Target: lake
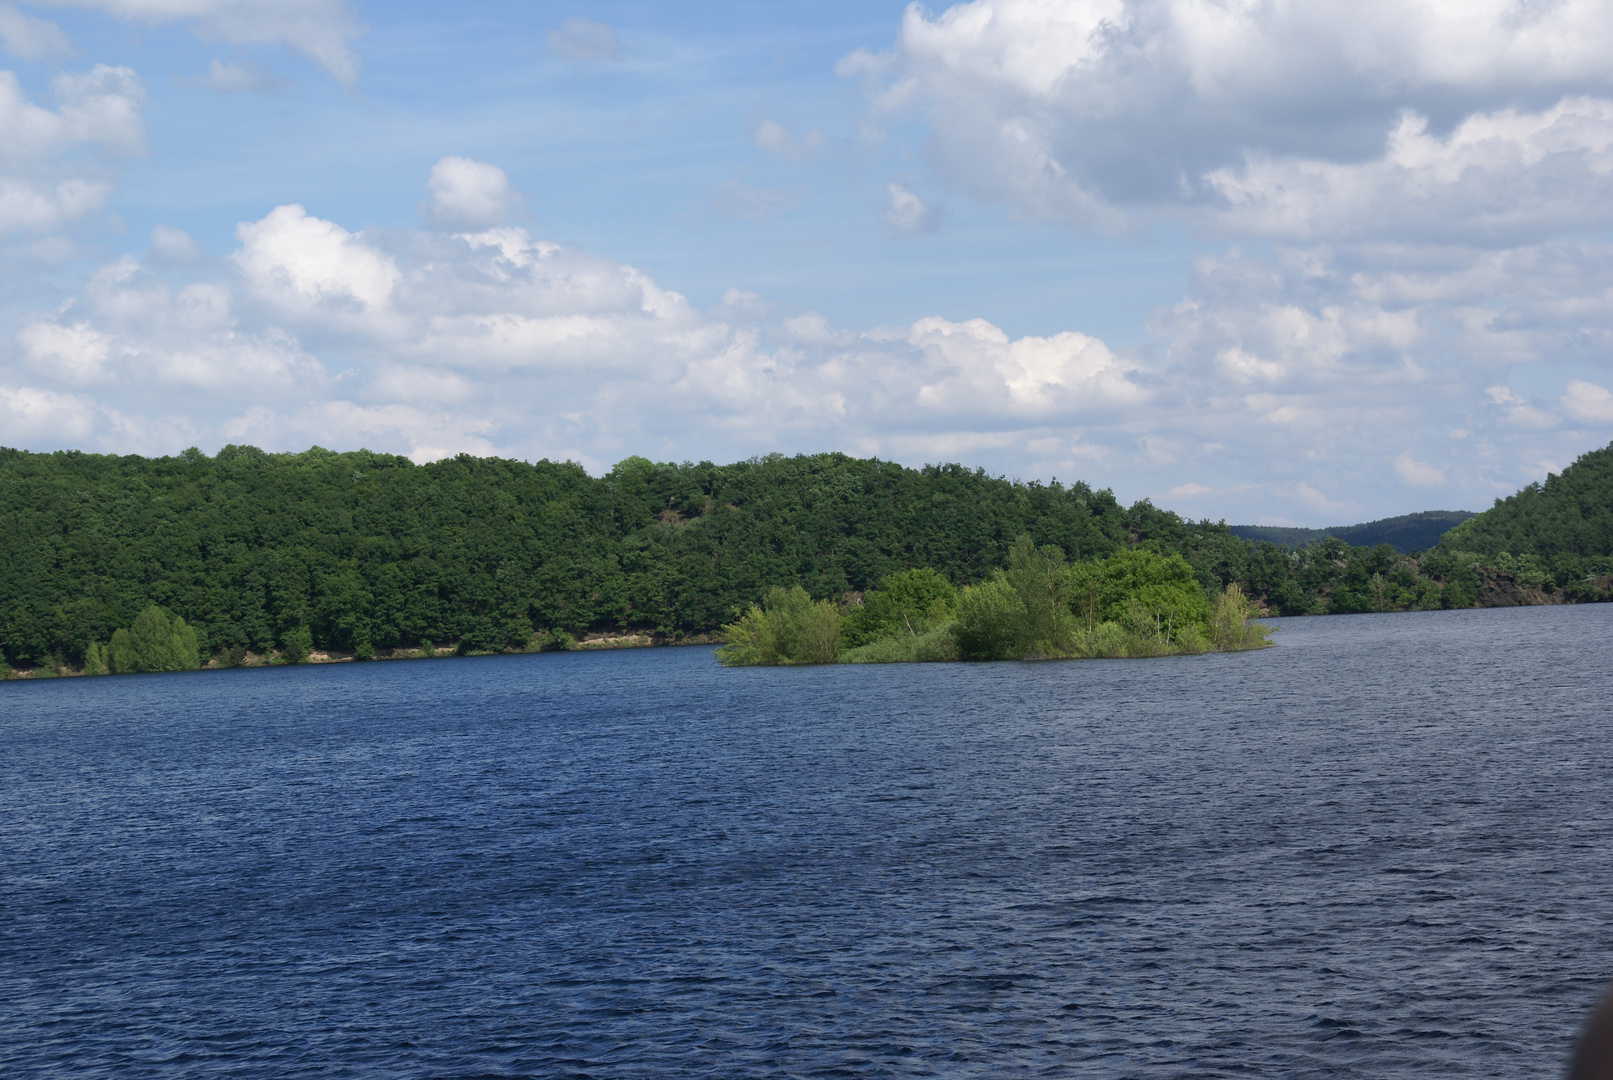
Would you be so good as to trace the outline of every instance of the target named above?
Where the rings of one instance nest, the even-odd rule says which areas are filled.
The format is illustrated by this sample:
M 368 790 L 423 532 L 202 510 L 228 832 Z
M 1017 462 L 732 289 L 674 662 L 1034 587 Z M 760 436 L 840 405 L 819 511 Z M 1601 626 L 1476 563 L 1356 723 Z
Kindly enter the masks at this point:
M 783 1076 L 1386 1077 L 1558 1075 L 1581 1018 L 1613 971 L 1613 605 L 1276 620 L 1278 649 L 1160 660 L 723 670 L 699 647 L 5 683 L 0 689 L 0 1072 L 7 1076 L 208 1077 L 762 1077 Z

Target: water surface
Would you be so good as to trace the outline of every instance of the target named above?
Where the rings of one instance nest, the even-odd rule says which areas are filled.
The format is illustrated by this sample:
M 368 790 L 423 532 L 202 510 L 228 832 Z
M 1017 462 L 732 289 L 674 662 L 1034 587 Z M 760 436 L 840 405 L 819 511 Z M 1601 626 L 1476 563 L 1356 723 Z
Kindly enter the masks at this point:
M 695 648 L 46 681 L 0 685 L 0 1075 L 143 1077 L 709 1076 L 1516 1077 L 1557 1074 L 1582 1013 L 1613 973 L 1613 605 L 1281 620 L 1278 650 L 1147 661 L 724 670 Z

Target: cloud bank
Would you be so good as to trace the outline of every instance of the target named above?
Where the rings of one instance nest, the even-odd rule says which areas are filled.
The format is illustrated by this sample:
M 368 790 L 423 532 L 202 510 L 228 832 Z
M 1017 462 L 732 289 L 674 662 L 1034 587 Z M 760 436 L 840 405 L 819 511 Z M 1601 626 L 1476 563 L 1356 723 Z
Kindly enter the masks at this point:
M 959 460 L 1026 477 L 1086 478 L 1190 512 L 1316 524 L 1440 506 L 1476 508 L 1613 437 L 1613 181 L 1613 10 L 1602 4 L 1275 3 L 1216 0 L 975 0 L 934 14 L 910 6 L 888 50 L 847 56 L 839 70 L 867 87 L 869 121 L 899 141 L 918 119 L 924 143 L 863 213 L 882 216 L 898 245 L 939 245 L 940 208 L 927 197 L 986 200 L 1042 227 L 1118 237 L 1179 228 L 1203 244 L 1183 296 L 1154 314 L 1144 346 L 1122 350 L 1075 327 L 1019 337 L 967 312 L 852 328 L 735 287 L 707 311 L 631 264 L 553 243 L 516 224 L 520 195 L 495 163 L 445 156 L 425 176 L 420 228 L 367 229 L 312 214 L 289 193 L 236 227 L 232 249 L 211 260 L 183 231 L 158 225 L 144 258 L 103 259 L 65 301 L 13 305 L 0 329 L 0 443 L 153 452 L 248 441 L 276 449 L 367 445 L 427 458 L 460 452 L 577 458 L 597 470 L 626 455 L 728 460 L 771 451 L 838 449 L 907 461 Z M 0 79 L 0 255 L 16 260 L 105 210 L 121 161 L 144 150 L 143 86 L 132 70 L 100 66 L 64 74 L 36 101 L 6 72 Z M 351 13 L 334 1 L 248 5 L 209 0 L 95 0 L 122 18 L 185 19 L 222 40 L 279 40 L 350 80 Z M 757 150 L 798 166 L 823 151 L 827 136 L 763 119 L 749 132 Z M 550 50 L 582 63 L 615 59 L 620 49 L 610 28 L 576 19 L 550 35 Z M 796 204 L 798 192 L 728 183 L 709 209 L 759 220 Z M 250 88 L 221 66 L 219 89 Z
M 1559 243 L 1530 252 L 1523 268 L 1498 252 L 1482 273 L 1461 259 L 1407 274 L 1398 255 L 1310 257 L 1300 266 L 1235 255 L 1200 260 L 1187 298 L 1157 317 L 1158 354 L 1125 354 L 1080 331 L 1016 338 L 987 321 L 927 317 L 899 327 L 839 329 L 814 312 L 781 315 L 761 298 L 735 290 L 708 314 L 638 270 L 471 214 L 474 227 L 354 231 L 288 203 L 236 228 L 237 247 L 204 274 L 184 234 L 154 233 L 152 260 L 119 259 L 100 268 L 69 305 L 31 317 L 17 329 L 0 385 L 0 441 L 157 452 L 243 441 L 275 448 L 372 445 L 428 459 L 459 452 L 574 458 L 598 470 L 627 455 L 730 460 L 762 452 L 833 448 L 913 462 L 959 458 L 1023 475 L 1097 478 L 1187 509 L 1282 503 L 1332 515 L 1374 511 L 1357 493 L 1422 502 L 1483 499 L 1514 489 L 1531 469 L 1562 465 L 1565 446 L 1613 437 L 1613 393 L 1593 379 L 1576 379 L 1560 401 L 1531 401 L 1494 382 L 1518 356 L 1558 347 L 1549 312 L 1568 302 L 1589 334 L 1613 335 L 1613 246 Z M 445 157 L 428 179 L 428 200 L 463 189 L 442 176 L 481 177 L 468 191 L 503 190 L 485 163 Z M 1495 308 L 1490 284 L 1516 277 L 1538 285 Z M 1566 280 L 1583 285 L 1572 297 L 1555 286 Z

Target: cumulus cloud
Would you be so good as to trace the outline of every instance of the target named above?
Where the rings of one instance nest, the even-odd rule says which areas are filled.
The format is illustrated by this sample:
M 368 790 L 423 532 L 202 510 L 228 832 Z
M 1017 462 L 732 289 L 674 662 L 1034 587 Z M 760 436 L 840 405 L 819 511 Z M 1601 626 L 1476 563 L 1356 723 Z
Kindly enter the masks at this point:
M 710 316 L 632 267 L 561 247 L 509 226 L 474 232 L 355 232 L 289 204 L 237 227 L 238 248 L 201 278 L 179 285 L 129 257 L 102 266 L 71 304 L 27 319 L 15 335 L 4 385 L 90 406 L 75 413 L 103 443 L 167 429 L 189 440 L 255 439 L 281 446 L 307 437 L 338 446 L 377 441 L 423 456 L 462 450 L 579 457 L 594 463 L 671 444 L 698 430 L 705 454 L 740 457 L 783 444 L 844 445 L 892 437 L 905 446 L 1014 441 L 1016 428 L 1126 415 L 1148 400 L 1133 364 L 1081 333 L 1014 338 L 986 321 L 925 319 L 903 329 L 862 332 L 834 327 L 817 312 L 779 318 L 762 298 L 733 290 Z M 159 233 L 153 245 L 178 246 L 180 238 Z
M 72 49 L 66 37 L 54 23 L 30 17 L 20 12 L 11 4 L 0 4 L 0 48 L 9 55 L 22 60 L 47 60 L 71 55 Z
M 457 229 L 485 229 L 503 222 L 512 208 L 515 197 L 509 186 L 506 174 L 497 166 L 458 156 L 445 156 L 433 166 L 426 185 L 428 197 L 423 209 L 427 218 L 440 226 Z
M 1613 425 L 1613 393 L 1603 386 L 1582 380 L 1572 380 L 1567 384 L 1566 391 L 1560 401 L 1563 411 L 1569 418 L 1582 423 L 1596 425 Z
M 550 51 L 569 60 L 580 62 L 598 62 L 620 60 L 621 50 L 619 41 L 612 27 L 581 17 L 575 17 L 566 20 L 561 26 L 548 32 L 546 39 Z
M 154 225 L 150 235 L 151 260 L 158 265 L 182 265 L 193 262 L 200 256 L 200 250 L 193 238 L 183 230 L 163 223 Z
M 908 8 L 891 52 L 848 57 L 841 72 L 869 78 L 877 113 L 918 110 L 929 122 L 929 158 L 942 178 L 1023 214 L 1104 232 L 1169 217 L 1198 225 L 1302 237 L 1418 225 L 1427 231 L 1456 230 L 1476 215 L 1478 232 L 1541 237 L 1575 222 L 1574 208 L 1606 214 L 1613 71 L 1600 59 L 1613 44 L 1613 8 L 1592 1 L 1520 6 L 1506 0 L 1461 4 L 1327 0 L 1301 5 L 1184 0 L 973 0 L 932 16 L 917 4 Z
M 637 268 L 542 240 L 487 213 L 464 212 L 451 229 L 356 231 L 287 203 L 237 227 L 237 248 L 220 261 L 200 260 L 188 236 L 166 225 L 153 230 L 149 260 L 120 258 L 98 269 L 67 304 L 14 319 L 0 353 L 0 434 L 16 443 L 154 450 L 247 441 L 274 447 L 368 445 L 428 458 L 458 451 L 575 458 L 597 469 L 633 452 L 676 459 L 833 448 L 915 462 L 957 458 L 1026 476 L 1085 478 L 1205 513 L 1329 523 L 1425 507 L 1433 491 L 1448 505 L 1480 505 L 1535 478 L 1535 465 L 1583 452 L 1584 426 L 1613 423 L 1608 380 L 1576 379 L 1550 399 L 1515 391 L 1572 351 L 1577 371 L 1603 371 L 1613 334 L 1613 243 L 1561 239 L 1508 250 L 1378 244 L 1286 246 L 1200 257 L 1184 297 L 1153 319 L 1151 347 L 1126 351 L 1079 330 L 1023 335 L 983 319 L 928 317 L 881 329 L 839 326 L 817 311 L 782 313 L 764 297 L 734 287 L 705 313 Z M 445 207 L 477 206 L 476 193 L 508 191 L 499 184 L 441 183 Z M 485 180 L 493 166 L 450 158 Z
M 309 216 L 300 204 L 280 206 L 258 222 L 240 224 L 235 232 L 242 245 L 233 257 L 250 292 L 284 311 L 308 315 L 313 313 L 372 315 L 385 311 L 401 274 L 390 257 L 334 223 Z
M 883 213 L 884 220 L 898 233 L 909 235 L 933 231 L 939 226 L 939 212 L 906 187 L 898 182 L 890 182 L 887 186 L 886 201 Z
M 349 46 L 362 32 L 346 0 L 48 0 L 56 5 L 98 9 L 115 17 L 149 23 L 183 20 L 194 23 L 199 36 L 232 44 L 282 44 L 308 58 L 346 86 L 357 78 L 358 63 Z
M 143 150 L 143 125 L 140 114 L 145 100 L 144 87 L 130 69 L 98 65 L 89 71 L 59 74 L 51 83 L 58 106 L 54 111 L 30 101 L 13 73 L 0 70 L 0 237 L 17 232 L 40 232 L 56 229 L 99 210 L 110 191 L 110 166 L 115 160 Z

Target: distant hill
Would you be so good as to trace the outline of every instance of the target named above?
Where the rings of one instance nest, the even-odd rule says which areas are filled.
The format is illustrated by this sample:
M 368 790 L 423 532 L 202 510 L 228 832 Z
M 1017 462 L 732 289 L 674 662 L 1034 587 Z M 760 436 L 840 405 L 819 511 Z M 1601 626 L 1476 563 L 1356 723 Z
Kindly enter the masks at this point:
M 1584 454 L 1560 474 L 1549 474 L 1544 482 L 1529 485 L 1443 537 L 1441 547 L 1495 558 L 1504 553 L 1515 556 L 1532 555 L 1542 558 L 1604 558 L 1613 555 L 1613 445 Z
M 1386 542 L 1401 554 L 1432 549 L 1448 530 L 1476 516 L 1470 511 L 1427 511 L 1355 525 L 1313 529 L 1266 526 L 1230 526 L 1230 532 L 1249 541 L 1267 541 L 1282 547 L 1297 548 L 1333 536 L 1353 546 L 1369 548 Z

